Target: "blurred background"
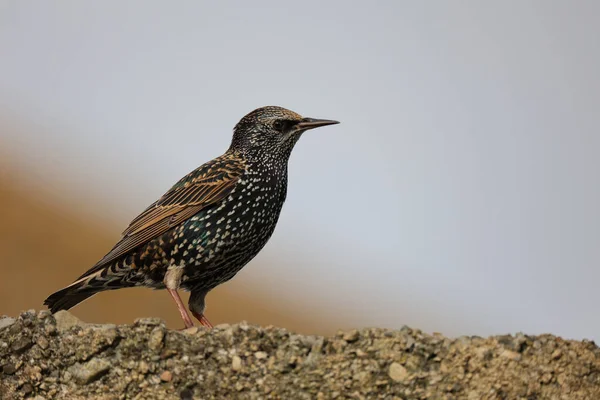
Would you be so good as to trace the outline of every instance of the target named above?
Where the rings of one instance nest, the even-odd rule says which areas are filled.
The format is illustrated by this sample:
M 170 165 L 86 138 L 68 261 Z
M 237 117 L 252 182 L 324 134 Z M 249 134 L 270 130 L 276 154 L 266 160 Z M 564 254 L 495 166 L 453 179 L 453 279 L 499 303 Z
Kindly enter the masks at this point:
M 600 221 L 600 150 L 600 59 L 600 3 L 593 1 L 477 1 L 299 2 L 295 6 L 278 1 L 231 2 L 161 1 L 44 2 L 0 0 L 0 315 L 41 307 L 43 299 L 84 272 L 110 249 L 128 222 L 187 172 L 227 150 L 233 126 L 246 113 L 262 105 L 281 105 L 308 116 L 341 120 L 341 125 L 305 134 L 291 158 L 288 198 L 276 231 L 268 245 L 235 279 L 209 294 L 207 316 L 215 323 L 241 321 L 278 325 L 306 333 L 330 333 L 339 328 L 374 326 L 397 328 L 406 325 L 448 335 L 552 332 L 570 338 L 600 339 L 599 301 Z M 85 321 L 125 323 L 142 316 L 158 316 L 180 328 L 180 318 L 167 293 L 139 288 L 99 294 L 71 311 Z

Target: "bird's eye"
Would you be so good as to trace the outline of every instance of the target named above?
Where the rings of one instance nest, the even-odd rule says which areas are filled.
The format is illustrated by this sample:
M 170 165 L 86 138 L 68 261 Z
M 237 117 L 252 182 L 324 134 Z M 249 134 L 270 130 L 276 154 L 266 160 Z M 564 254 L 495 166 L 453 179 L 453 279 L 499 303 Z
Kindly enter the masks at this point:
M 284 124 L 282 120 L 276 120 L 273 124 L 274 129 L 280 132 L 282 132 L 284 127 Z
M 291 129 L 295 122 L 294 121 L 286 120 L 275 120 L 273 124 L 273 128 L 281 133 L 286 132 Z

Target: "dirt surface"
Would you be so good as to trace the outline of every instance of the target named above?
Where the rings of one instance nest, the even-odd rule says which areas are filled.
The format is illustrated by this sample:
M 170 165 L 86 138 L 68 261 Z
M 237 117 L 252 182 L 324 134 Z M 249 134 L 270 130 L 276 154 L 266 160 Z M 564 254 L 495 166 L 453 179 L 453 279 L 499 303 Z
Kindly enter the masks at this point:
M 396 331 L 377 329 L 342 332 L 330 337 L 297 335 L 281 328 L 250 326 L 246 324 L 219 326 L 212 330 L 195 328 L 185 331 L 168 330 L 160 319 L 141 319 L 130 325 L 87 325 L 64 310 L 52 317 L 46 310 L 38 313 L 31 311 L 14 318 L 0 318 L 0 399 L 123 399 L 127 398 L 146 399 L 371 399 L 600 399 L 600 349 L 590 341 L 568 341 L 551 335 L 531 336 L 464 337 L 451 339 L 407 328 Z

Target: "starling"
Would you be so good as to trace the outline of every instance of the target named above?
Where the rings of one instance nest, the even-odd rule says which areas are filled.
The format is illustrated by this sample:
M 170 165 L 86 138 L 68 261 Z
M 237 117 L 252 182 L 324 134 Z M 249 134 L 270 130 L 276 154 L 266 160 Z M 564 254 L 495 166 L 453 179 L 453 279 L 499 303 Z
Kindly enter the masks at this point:
M 53 313 L 70 308 L 101 291 L 141 286 L 157 289 L 166 289 L 175 302 L 186 327 L 192 327 L 193 323 L 178 293 L 179 288 L 190 292 L 189 309 L 203 326 L 212 326 L 204 315 L 206 294 L 220 284 L 229 280 L 261 250 L 273 233 L 286 197 L 288 160 L 294 146 L 302 134 L 310 129 L 339 123 L 332 120 L 305 118 L 294 112 L 280 107 L 269 106 L 254 110 L 242 118 L 234 129 L 231 145 L 224 154 L 206 163 L 179 180 L 174 186 L 130 223 L 119 242 L 96 264 L 71 284 L 49 296 L 44 303 Z

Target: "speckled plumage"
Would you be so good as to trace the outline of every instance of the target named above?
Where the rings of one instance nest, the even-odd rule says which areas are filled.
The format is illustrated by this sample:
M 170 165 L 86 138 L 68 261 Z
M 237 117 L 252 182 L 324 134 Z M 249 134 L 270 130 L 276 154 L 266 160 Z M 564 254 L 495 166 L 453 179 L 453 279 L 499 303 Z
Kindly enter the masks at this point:
M 225 154 L 201 166 L 180 180 L 164 195 L 130 223 L 122 238 L 108 254 L 72 284 L 48 297 L 45 302 L 53 312 L 71 307 L 100 291 L 137 286 L 144 286 L 157 289 L 168 289 L 176 302 L 187 327 L 191 323 L 175 291 L 180 288 L 191 292 L 189 307 L 193 314 L 205 325 L 210 323 L 203 317 L 205 295 L 216 286 L 230 279 L 260 251 L 273 233 L 286 196 L 288 159 L 295 144 L 303 132 L 309 129 L 336 123 L 335 121 L 306 118 L 280 107 L 262 107 L 248 114 L 236 125 L 231 145 Z

